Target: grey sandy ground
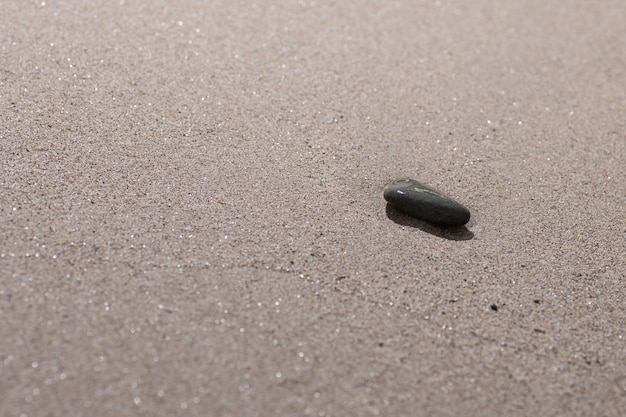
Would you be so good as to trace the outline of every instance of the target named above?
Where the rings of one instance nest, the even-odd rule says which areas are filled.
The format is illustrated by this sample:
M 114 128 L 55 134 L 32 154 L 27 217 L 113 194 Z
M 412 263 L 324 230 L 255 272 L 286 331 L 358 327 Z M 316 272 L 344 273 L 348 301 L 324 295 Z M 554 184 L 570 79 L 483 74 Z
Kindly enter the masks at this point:
M 394 415 L 618 416 L 626 414 L 625 207 L 626 11 L 622 1 L 407 1 L 311 2 L 281 1 L 27 2 L 11 0 L 0 5 L 0 320 L 0 416 Z M 381 187 L 399 176 L 415 177 L 462 200 L 473 214 L 462 239 L 386 211 Z

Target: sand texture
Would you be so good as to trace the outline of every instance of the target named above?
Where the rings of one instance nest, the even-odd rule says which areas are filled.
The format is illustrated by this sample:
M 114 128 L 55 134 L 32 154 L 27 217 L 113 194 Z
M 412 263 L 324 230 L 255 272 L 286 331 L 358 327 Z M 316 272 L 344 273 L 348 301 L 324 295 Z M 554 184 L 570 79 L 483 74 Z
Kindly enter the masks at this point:
M 0 1 L 0 417 L 65 416 L 625 416 L 626 410 L 626 5 L 623 0 L 432 1 L 408 0 L 156 0 Z M 473 213 L 467 226 L 449 230 L 412 219 L 387 206 L 382 191 L 391 180 L 411 177 L 453 197 Z

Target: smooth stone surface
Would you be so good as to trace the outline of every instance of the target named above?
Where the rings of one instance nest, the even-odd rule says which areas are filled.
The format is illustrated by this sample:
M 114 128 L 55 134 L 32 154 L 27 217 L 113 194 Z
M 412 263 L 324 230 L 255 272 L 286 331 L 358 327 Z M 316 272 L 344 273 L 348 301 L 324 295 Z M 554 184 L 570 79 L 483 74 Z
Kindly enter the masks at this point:
M 467 223 L 470 218 L 470 214 L 469 210 L 459 203 L 438 191 L 419 182 L 411 179 L 399 179 L 386 186 L 384 190 L 384 197 L 387 202 L 395 208 L 413 217 L 441 226 L 452 227 L 461 226 Z

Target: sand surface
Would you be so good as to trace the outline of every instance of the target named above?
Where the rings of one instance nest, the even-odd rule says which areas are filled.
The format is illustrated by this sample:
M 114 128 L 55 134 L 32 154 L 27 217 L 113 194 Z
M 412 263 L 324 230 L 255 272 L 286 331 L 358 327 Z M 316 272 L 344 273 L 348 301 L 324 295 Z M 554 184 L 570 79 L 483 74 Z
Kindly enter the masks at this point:
M 626 5 L 623 0 L 389 1 L 275 0 L 35 1 L 8 0 L 0 3 L 0 416 L 622 416 L 626 410 Z M 382 188 L 396 177 L 411 177 L 447 193 L 470 209 L 473 217 L 464 229 L 445 230 L 409 218 L 385 206 Z

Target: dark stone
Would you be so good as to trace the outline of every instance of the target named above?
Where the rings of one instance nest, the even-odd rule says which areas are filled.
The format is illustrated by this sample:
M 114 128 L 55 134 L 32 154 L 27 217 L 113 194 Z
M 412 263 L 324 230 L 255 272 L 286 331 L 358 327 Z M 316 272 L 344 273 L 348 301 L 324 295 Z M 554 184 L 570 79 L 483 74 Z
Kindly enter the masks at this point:
M 411 179 L 399 179 L 386 186 L 384 190 L 384 198 L 393 207 L 411 216 L 421 220 L 441 226 L 450 227 L 461 226 L 467 223 L 470 218 L 470 211 L 462 205 L 438 191 L 416 181 Z

